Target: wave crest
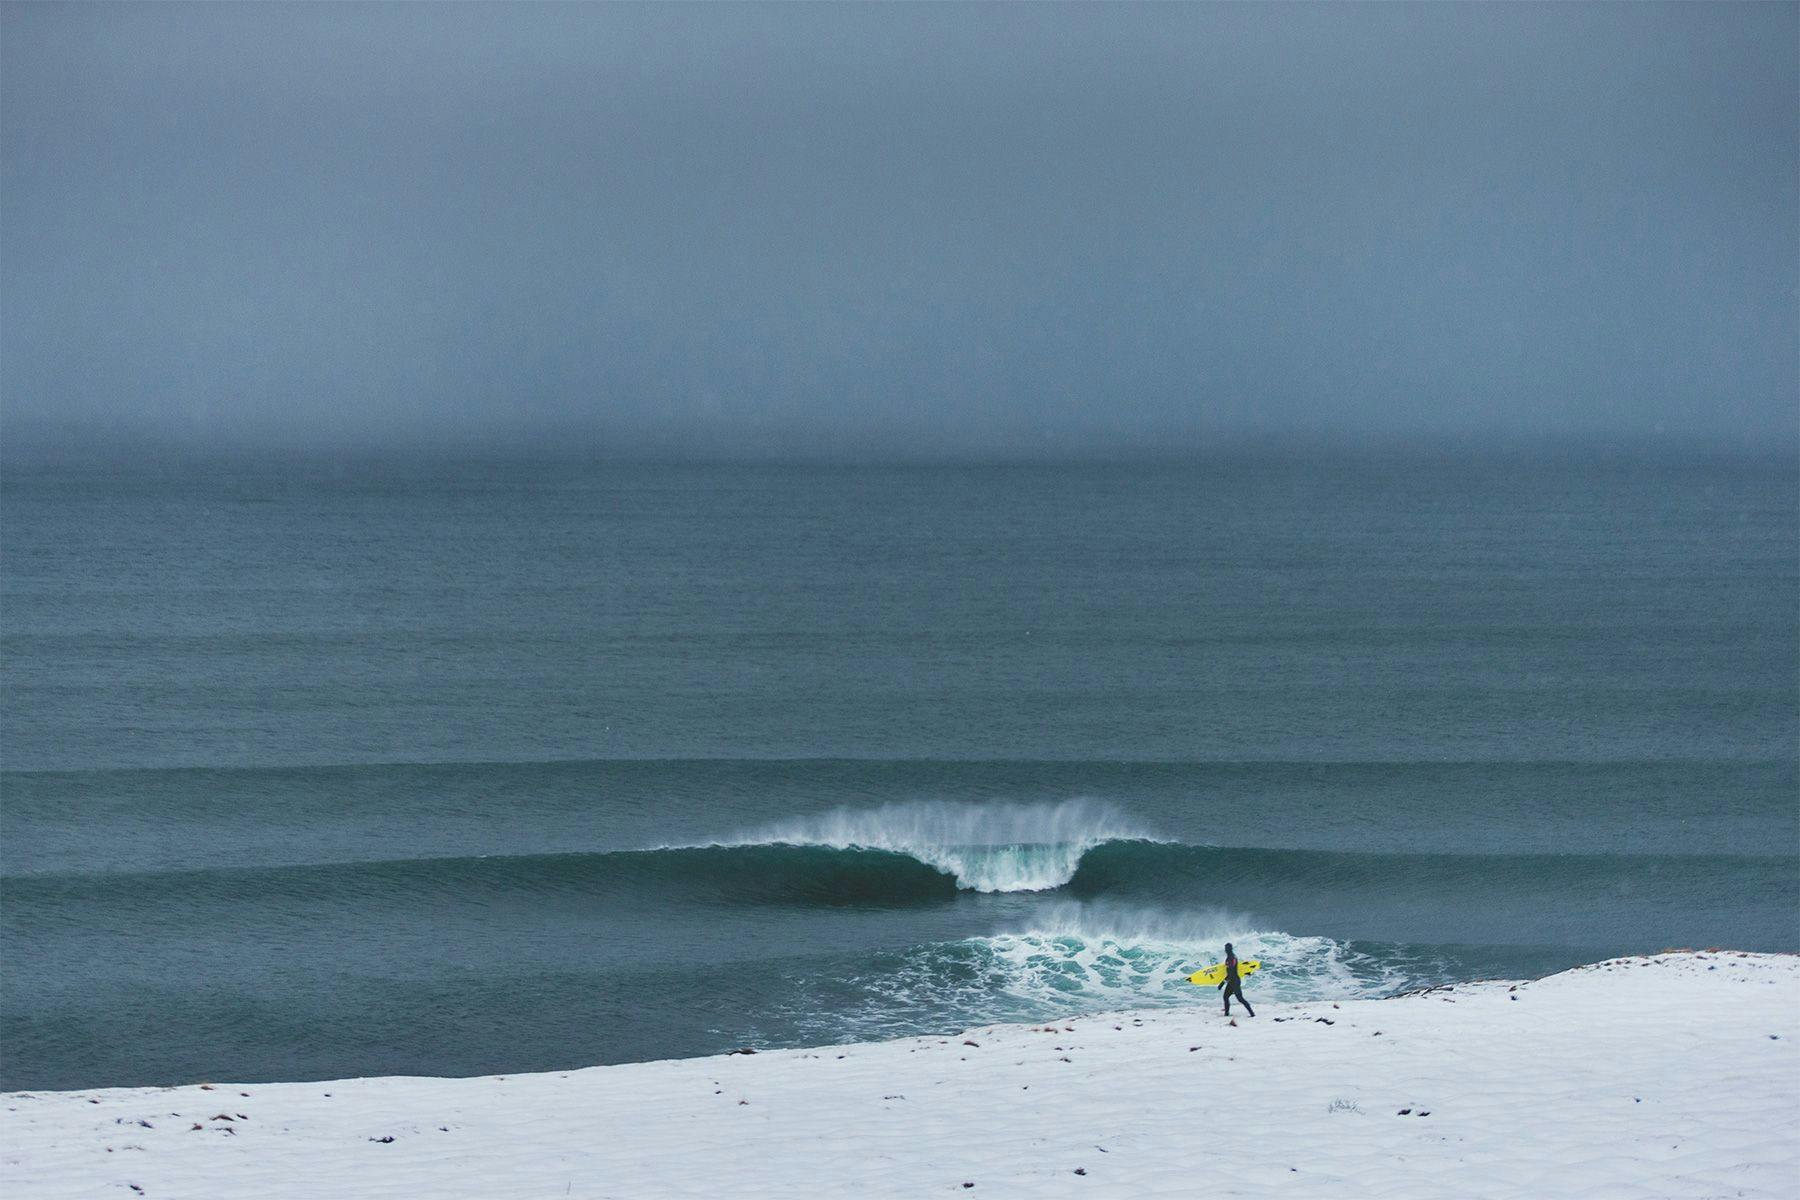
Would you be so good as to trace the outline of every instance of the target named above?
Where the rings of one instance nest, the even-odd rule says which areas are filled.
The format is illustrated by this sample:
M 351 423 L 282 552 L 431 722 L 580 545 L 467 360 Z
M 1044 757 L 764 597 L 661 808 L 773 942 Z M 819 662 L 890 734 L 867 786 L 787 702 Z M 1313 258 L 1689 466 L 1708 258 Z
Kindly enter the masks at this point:
M 876 850 L 906 855 L 953 877 L 960 889 L 992 893 L 1044 891 L 1068 885 L 1089 849 L 1114 841 L 1161 841 L 1113 806 L 1078 798 L 1054 803 L 1030 804 L 963 804 L 947 802 L 892 804 L 872 809 L 840 809 L 827 814 L 780 823 L 718 844 L 728 846 L 771 844 L 825 847 L 840 850 Z

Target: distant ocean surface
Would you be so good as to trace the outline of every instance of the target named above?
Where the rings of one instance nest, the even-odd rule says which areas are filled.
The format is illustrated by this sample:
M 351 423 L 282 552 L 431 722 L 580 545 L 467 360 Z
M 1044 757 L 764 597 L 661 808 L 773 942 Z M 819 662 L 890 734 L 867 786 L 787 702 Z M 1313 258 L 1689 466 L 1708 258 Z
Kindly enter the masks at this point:
M 1377 996 L 1436 981 L 1545 973 L 1605 956 L 1685 945 L 1800 951 L 1800 469 L 1788 459 L 1267 455 L 1172 465 L 957 467 L 672 466 L 321 459 L 8 466 L 0 477 L 0 1087 L 13 1089 L 409 1074 L 507 1073 L 785 1045 L 839 1042 L 1119 1008 L 1218 1003 L 1181 976 L 1218 960 L 1226 939 L 1267 966 L 1246 986 L 1252 998 Z

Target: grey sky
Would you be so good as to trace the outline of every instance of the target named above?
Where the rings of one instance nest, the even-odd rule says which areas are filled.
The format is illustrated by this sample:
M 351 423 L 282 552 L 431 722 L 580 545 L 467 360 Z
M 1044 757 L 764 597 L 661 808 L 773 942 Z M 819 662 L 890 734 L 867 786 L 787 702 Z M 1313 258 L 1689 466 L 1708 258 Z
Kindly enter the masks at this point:
M 1800 7 L 1790 4 L 1071 7 L 86 6 L 6 4 L 0 11 L 0 398 L 9 435 L 130 433 L 279 444 L 495 441 L 720 452 L 1006 452 L 1195 445 L 1241 433 L 1694 436 L 1750 444 L 1800 433 Z

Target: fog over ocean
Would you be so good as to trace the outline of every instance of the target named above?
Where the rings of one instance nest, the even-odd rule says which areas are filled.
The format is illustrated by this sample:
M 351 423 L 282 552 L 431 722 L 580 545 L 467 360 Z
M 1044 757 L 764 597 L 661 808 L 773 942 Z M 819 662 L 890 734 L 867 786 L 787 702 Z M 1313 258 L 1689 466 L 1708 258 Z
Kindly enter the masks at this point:
M 502 1073 L 860 1040 L 1117 1010 L 1218 1004 L 1184 977 L 1238 947 L 1258 999 L 1330 1002 L 1443 982 L 1528 976 L 1673 946 L 1800 951 L 1800 8 L 1766 5 L 290 5 L 0 4 L 0 1089 Z M 1215 1126 L 1196 1091 L 1178 1126 Z

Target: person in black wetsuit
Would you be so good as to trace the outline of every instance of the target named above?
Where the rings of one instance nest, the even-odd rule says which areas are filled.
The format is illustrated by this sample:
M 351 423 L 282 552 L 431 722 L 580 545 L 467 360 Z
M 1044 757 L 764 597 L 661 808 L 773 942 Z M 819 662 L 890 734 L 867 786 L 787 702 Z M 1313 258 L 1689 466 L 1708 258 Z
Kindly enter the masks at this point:
M 1227 943 L 1225 947 L 1225 975 L 1218 986 L 1224 991 L 1224 1014 L 1230 1016 L 1230 1004 L 1234 995 L 1243 1006 L 1249 1016 L 1254 1017 L 1254 1012 L 1241 989 L 1241 979 L 1239 973 L 1239 965 L 1231 944 Z

